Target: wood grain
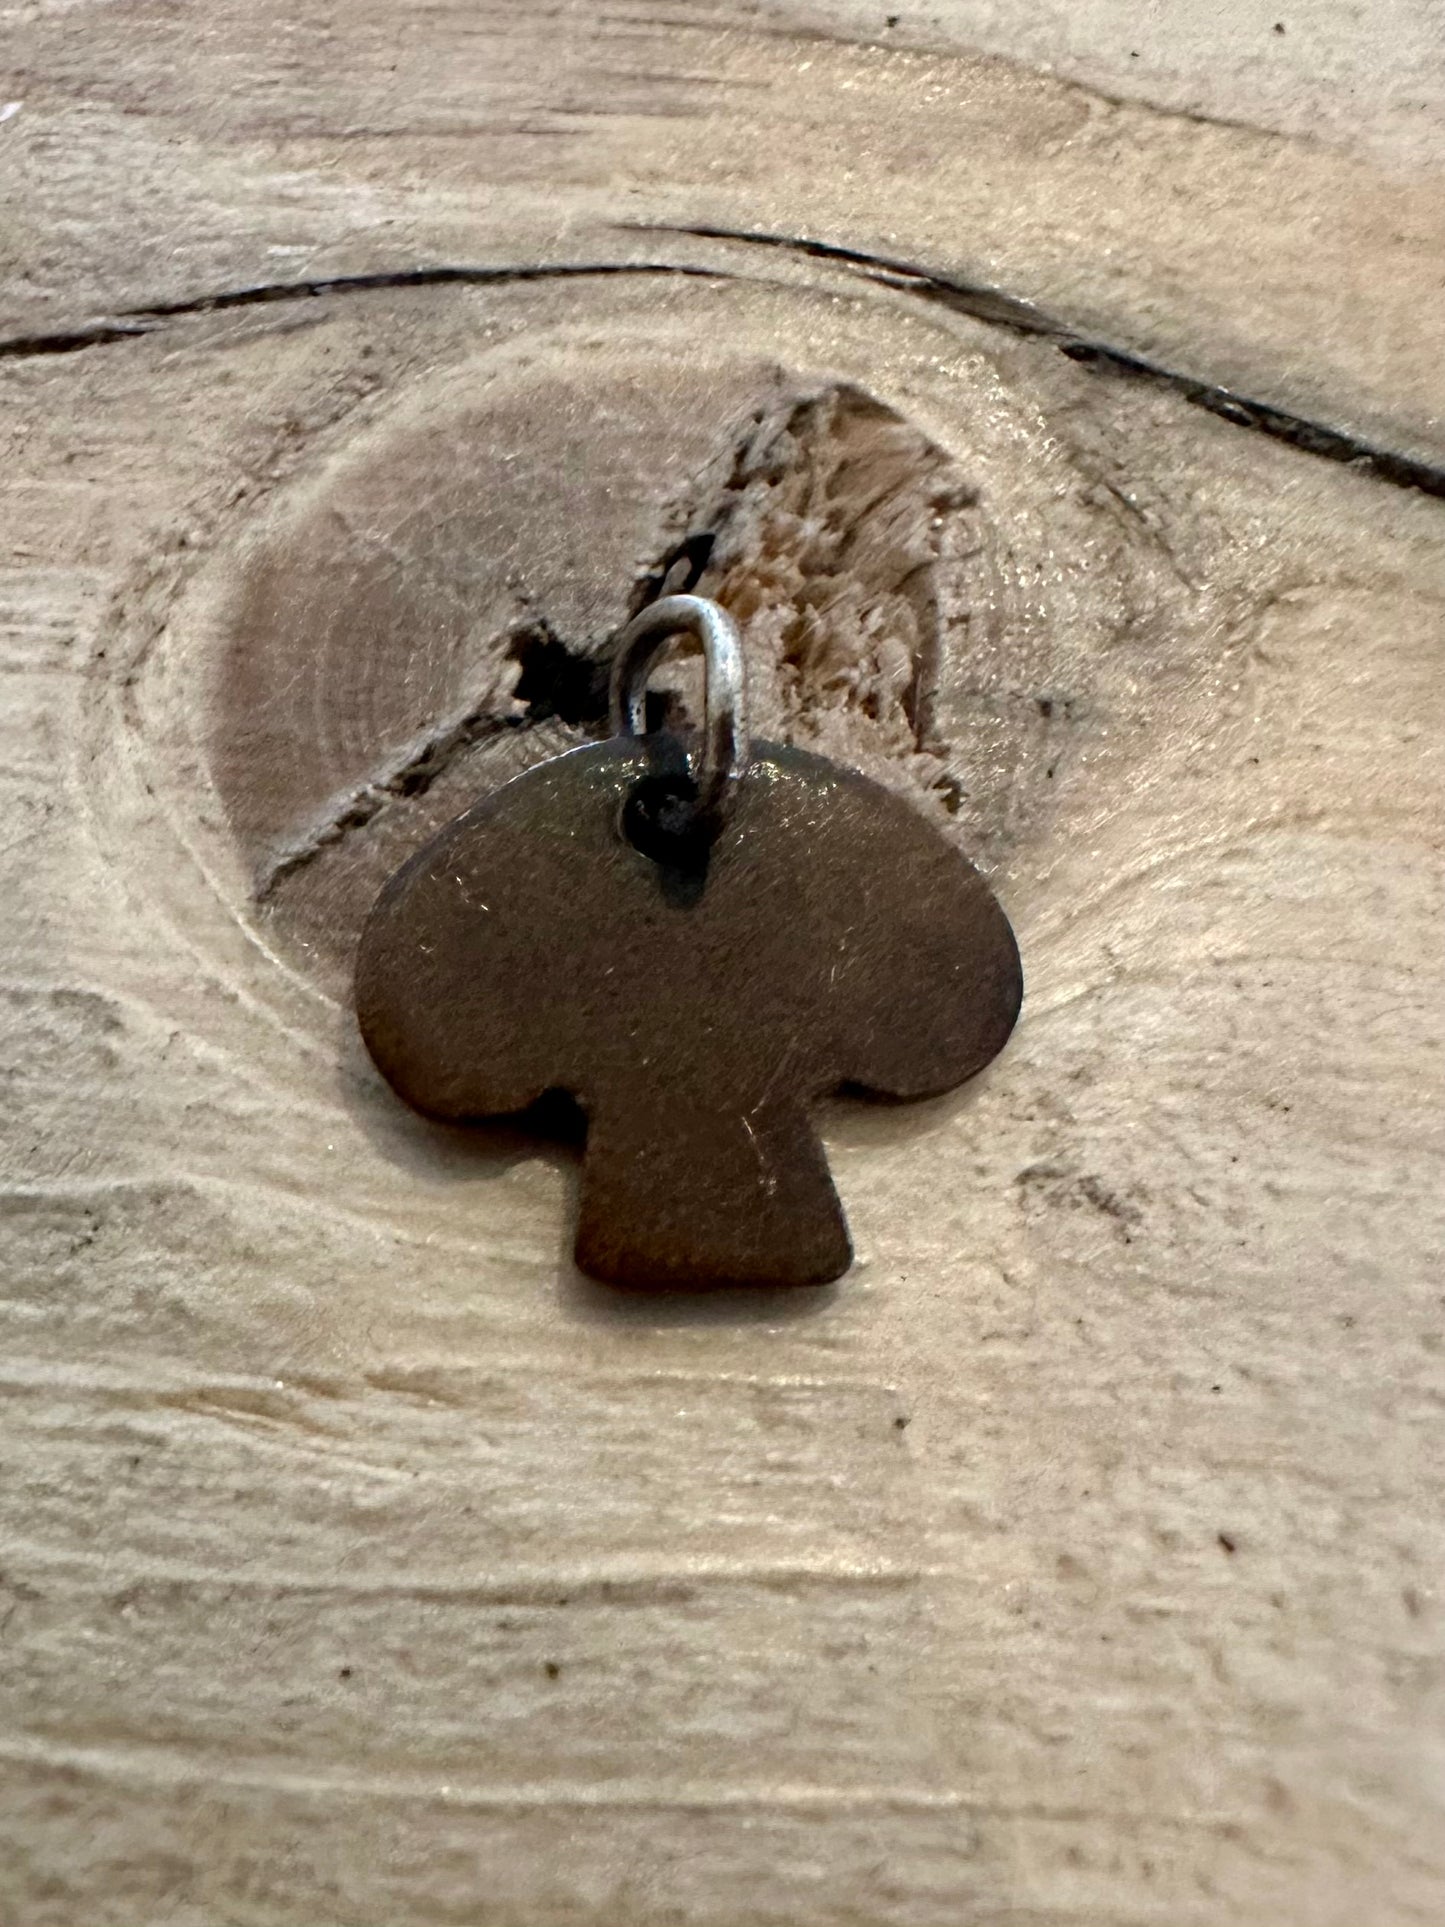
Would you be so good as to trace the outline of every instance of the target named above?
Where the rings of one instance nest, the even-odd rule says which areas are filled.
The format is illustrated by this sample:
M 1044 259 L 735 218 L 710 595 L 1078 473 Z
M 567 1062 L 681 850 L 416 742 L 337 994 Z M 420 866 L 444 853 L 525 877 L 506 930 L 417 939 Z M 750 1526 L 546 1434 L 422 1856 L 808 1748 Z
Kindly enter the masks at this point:
M 33 7 L 10 30 L 19 112 L 0 126 L 20 190 L 7 201 L 0 623 L 4 1087 L 0 1299 L 0 1921 L 7 1927 L 615 1927 L 894 1927 L 1432 1927 L 1445 1909 L 1441 1819 L 1441 614 L 1445 547 L 1440 501 L 1310 454 L 845 260 L 674 230 L 709 227 L 817 238 L 990 284 L 1170 367 L 1438 464 L 1439 170 L 1126 105 L 970 54 L 965 33 L 901 52 L 709 8 L 235 8 L 155 8 Z M 1016 1040 L 968 1095 L 901 1111 L 837 1106 L 826 1133 L 861 1263 L 811 1311 L 767 1297 L 620 1302 L 569 1267 L 576 1166 L 565 1147 L 447 1132 L 405 1115 L 369 1070 L 348 1009 L 344 956 L 375 875 L 498 776 L 588 732 L 585 667 L 658 568 L 705 531 L 704 582 L 748 616 L 760 700 L 784 731 L 886 777 L 978 856 L 1020 934 L 1029 996 Z M 249 286 L 437 266 L 527 265 L 525 277 L 424 278 L 119 320 Z M 537 635 L 583 694 L 567 716 L 518 688 Z

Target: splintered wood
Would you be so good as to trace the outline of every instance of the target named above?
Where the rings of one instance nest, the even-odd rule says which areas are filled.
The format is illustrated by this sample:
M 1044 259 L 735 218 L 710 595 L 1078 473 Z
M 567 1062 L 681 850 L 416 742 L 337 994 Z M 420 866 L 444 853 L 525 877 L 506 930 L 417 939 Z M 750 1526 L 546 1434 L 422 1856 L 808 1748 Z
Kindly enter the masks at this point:
M 11 165 L 0 382 L 4 1154 L 0 1187 L 0 1924 L 12 1927 L 1429 1927 L 1445 1916 L 1441 1673 L 1442 769 L 1445 494 L 1439 384 L 1445 193 L 1438 171 L 1323 112 L 1329 142 L 1199 120 L 975 56 L 956 7 L 826 24 L 818 7 L 217 4 L 204 19 L 157 6 L 36 8 L 9 26 L 0 154 Z M 965 1094 L 901 1111 L 837 1103 L 821 1119 L 859 1263 L 829 1292 L 628 1301 L 574 1272 L 575 1150 L 422 1123 L 382 1086 L 355 1033 L 349 960 L 380 881 L 483 790 L 602 729 L 607 638 L 665 580 L 723 598 L 746 623 L 758 726 L 888 783 L 976 858 L 1019 933 L 1028 998 L 1008 1050 Z

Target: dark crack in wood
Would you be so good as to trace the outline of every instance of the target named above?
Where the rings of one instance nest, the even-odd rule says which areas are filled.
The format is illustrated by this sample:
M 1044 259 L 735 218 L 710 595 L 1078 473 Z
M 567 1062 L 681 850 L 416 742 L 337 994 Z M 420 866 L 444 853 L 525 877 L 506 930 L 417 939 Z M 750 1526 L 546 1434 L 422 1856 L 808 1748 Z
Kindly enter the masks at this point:
M 1351 433 L 1163 365 L 1114 344 L 1090 337 L 1027 300 L 992 286 L 947 275 L 918 264 L 811 238 L 701 224 L 636 224 L 634 231 L 709 239 L 777 249 L 854 268 L 873 281 L 1019 335 L 1046 340 L 1078 365 L 1149 383 L 1179 394 L 1185 401 L 1233 424 L 1262 434 L 1320 458 L 1349 466 L 1389 484 L 1445 500 L 1445 468 L 1375 444 Z
M 255 902 L 265 903 L 281 882 L 356 829 L 366 825 L 392 800 L 422 796 L 457 758 L 479 742 L 529 725 L 534 719 L 524 711 L 516 715 L 498 716 L 488 703 L 471 708 L 407 748 L 384 773 L 334 799 L 319 821 L 293 842 L 280 848 L 257 869 L 253 891 Z
M 615 276 L 676 276 L 708 280 L 727 279 L 716 271 L 690 265 L 648 262 L 549 263 L 545 264 L 451 265 L 380 271 L 294 282 L 259 283 L 173 301 L 125 309 L 110 317 L 75 328 L 0 339 L 0 359 L 67 355 L 148 335 L 173 320 L 274 303 L 397 289 L 488 285 Z

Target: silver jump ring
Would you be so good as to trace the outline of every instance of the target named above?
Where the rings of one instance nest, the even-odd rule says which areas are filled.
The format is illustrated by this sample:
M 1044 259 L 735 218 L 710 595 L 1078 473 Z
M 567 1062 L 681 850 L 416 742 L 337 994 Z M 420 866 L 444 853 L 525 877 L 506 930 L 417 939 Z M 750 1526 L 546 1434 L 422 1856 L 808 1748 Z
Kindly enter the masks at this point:
M 739 630 L 730 615 L 717 603 L 696 595 L 670 595 L 647 606 L 620 632 L 611 677 L 611 727 L 615 735 L 639 737 L 645 733 L 645 700 L 649 673 L 671 637 L 686 631 L 702 643 L 705 668 L 705 717 L 694 769 L 699 813 L 720 821 L 730 806 L 737 779 L 749 756 L 743 654 Z

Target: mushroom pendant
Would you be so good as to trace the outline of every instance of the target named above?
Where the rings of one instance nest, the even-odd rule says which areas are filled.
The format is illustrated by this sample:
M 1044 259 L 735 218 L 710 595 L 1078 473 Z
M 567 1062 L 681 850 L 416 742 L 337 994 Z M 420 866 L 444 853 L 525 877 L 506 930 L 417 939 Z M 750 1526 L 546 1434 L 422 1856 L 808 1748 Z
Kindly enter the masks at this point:
M 727 613 L 699 596 L 671 596 L 648 606 L 621 635 L 612 678 L 613 736 L 537 765 L 473 806 L 412 857 L 385 885 L 363 931 L 356 969 L 356 1010 L 368 1050 L 396 1093 L 425 1115 L 456 1122 L 522 1111 L 555 1090 L 573 1095 L 588 1122 L 575 1253 L 578 1267 L 600 1280 L 640 1287 L 825 1284 L 850 1265 L 850 1239 L 808 1105 L 841 1085 L 902 1099 L 942 1094 L 979 1071 L 1002 1049 L 1019 1013 L 1023 982 L 1013 931 L 987 884 L 948 840 L 901 797 L 816 754 L 746 739 L 741 642 Z M 670 638 L 689 630 L 704 644 L 707 718 L 693 759 L 672 733 L 644 730 L 646 674 Z

